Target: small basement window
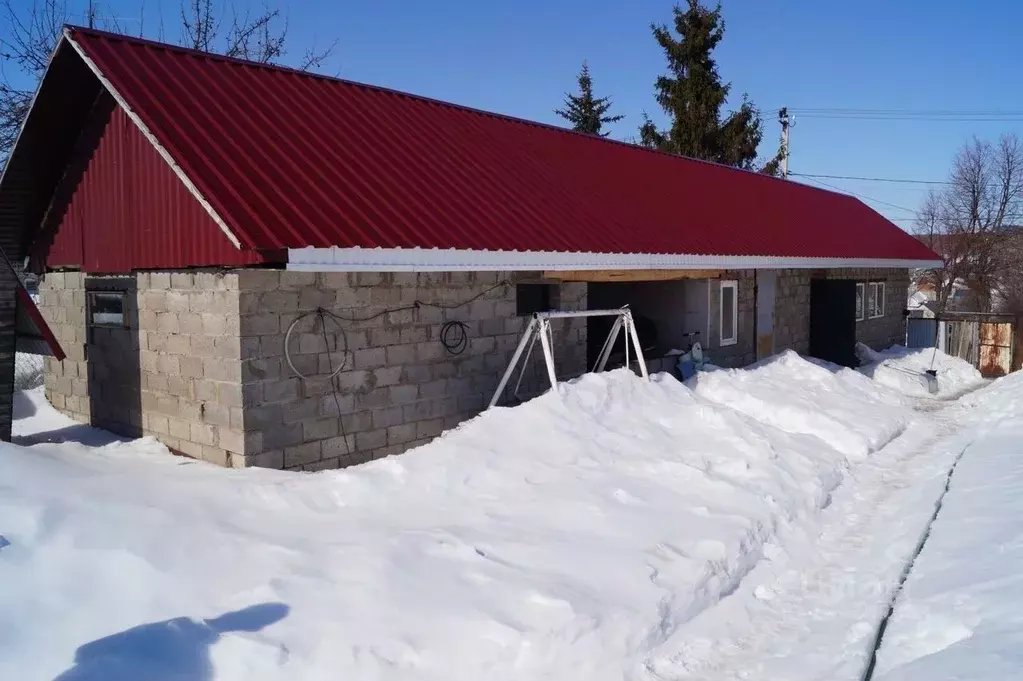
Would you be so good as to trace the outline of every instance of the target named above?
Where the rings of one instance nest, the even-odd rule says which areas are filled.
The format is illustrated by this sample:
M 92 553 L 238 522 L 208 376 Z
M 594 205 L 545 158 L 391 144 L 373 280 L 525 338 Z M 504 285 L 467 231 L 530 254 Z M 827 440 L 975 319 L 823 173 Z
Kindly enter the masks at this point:
M 720 282 L 720 303 L 719 307 L 720 319 L 719 325 L 720 337 L 720 345 L 725 346 L 737 344 L 737 281 L 733 280 Z
M 552 310 L 552 285 L 544 284 L 517 284 L 516 289 L 516 315 L 530 315 L 536 312 L 544 312 Z
M 866 302 L 865 299 L 865 284 L 861 282 L 856 284 L 856 300 L 855 304 L 856 308 L 856 321 L 861 321 L 865 319 Z
M 110 327 L 116 327 L 121 328 L 125 327 L 125 302 L 126 294 L 122 292 L 89 292 L 88 296 L 89 306 L 89 318 L 91 326 Z
M 868 298 L 868 306 L 870 318 L 874 318 L 883 317 L 885 313 L 885 282 L 870 282 L 869 285 L 870 292 Z

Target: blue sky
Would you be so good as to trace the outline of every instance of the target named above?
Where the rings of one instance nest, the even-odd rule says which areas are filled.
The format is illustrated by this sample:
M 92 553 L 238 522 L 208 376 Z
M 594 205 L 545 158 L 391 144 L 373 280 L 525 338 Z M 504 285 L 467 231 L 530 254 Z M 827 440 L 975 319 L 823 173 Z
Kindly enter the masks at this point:
M 575 76 L 583 59 L 589 60 L 597 94 L 614 97 L 614 111 L 628 117 L 612 128 L 614 138 L 634 136 L 643 111 L 664 120 L 653 99 L 653 81 L 664 69 L 664 58 L 650 33 L 650 22 L 670 22 L 672 1 L 520 0 L 345 0 L 331 3 L 291 2 L 290 7 L 290 42 L 296 57 L 310 42 L 340 39 L 332 71 L 345 77 L 531 119 L 559 124 L 552 110 L 575 85 Z M 732 83 L 735 97 L 746 91 L 765 114 L 764 156 L 774 151 L 780 129 L 774 120 L 776 107 L 943 110 L 1023 110 L 1019 27 L 1023 25 L 1023 3 L 991 0 L 967 3 L 944 0 L 880 2 L 724 0 L 726 35 L 716 54 L 722 78 Z M 1005 131 L 1023 135 L 1023 122 L 842 120 L 797 117 L 792 133 L 792 172 L 944 180 L 954 151 L 973 135 L 994 138 Z M 825 179 L 829 184 L 912 209 L 924 194 L 924 186 Z M 168 39 L 177 36 L 175 0 L 145 1 L 147 32 L 155 32 L 156 14 L 164 13 Z M 139 15 L 138 2 L 116 1 L 107 5 L 128 30 Z M 875 208 L 906 226 L 913 213 L 874 203 Z

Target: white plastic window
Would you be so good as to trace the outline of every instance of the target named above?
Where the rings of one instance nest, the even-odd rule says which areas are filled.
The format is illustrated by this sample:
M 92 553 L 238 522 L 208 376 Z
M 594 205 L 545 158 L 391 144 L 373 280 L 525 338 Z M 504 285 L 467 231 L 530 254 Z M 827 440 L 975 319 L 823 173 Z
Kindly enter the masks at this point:
M 730 280 L 720 282 L 719 321 L 720 345 L 725 346 L 737 344 L 737 281 Z
M 866 302 L 865 299 L 865 283 L 856 283 L 856 320 L 861 321 L 865 319 Z
M 874 318 L 883 317 L 885 313 L 885 282 L 871 282 L 869 285 L 870 291 L 868 308 L 870 313 L 870 318 Z

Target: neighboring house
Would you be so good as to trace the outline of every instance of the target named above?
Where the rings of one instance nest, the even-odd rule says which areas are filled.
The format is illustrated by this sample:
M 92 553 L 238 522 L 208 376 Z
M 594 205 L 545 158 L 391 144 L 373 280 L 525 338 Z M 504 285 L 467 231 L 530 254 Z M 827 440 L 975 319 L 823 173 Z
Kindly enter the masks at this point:
M 130 435 L 152 434 L 177 452 L 227 465 L 317 469 L 341 466 L 404 451 L 479 413 L 493 393 L 532 311 L 630 306 L 641 319 L 652 369 L 670 368 L 687 332 L 697 332 L 713 363 L 738 367 L 787 348 L 850 364 L 856 340 L 880 347 L 902 341 L 908 268 L 933 266 L 934 253 L 855 198 L 770 177 L 389 90 L 73 27 L 62 36 L 0 185 L 0 240 L 43 275 L 40 304 L 69 357 L 47 362 L 46 392 L 53 405 L 77 419 Z M 556 322 L 552 340 L 560 379 L 584 372 L 603 342 L 598 326 L 580 318 Z M 545 388 L 536 352 L 525 378 L 525 396 Z

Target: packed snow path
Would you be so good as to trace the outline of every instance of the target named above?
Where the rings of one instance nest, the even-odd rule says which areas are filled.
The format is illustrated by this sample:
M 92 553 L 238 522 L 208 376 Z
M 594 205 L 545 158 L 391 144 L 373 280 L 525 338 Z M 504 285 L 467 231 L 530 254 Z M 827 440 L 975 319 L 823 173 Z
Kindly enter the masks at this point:
M 965 406 L 922 410 L 921 384 L 904 378 L 921 357 L 893 351 L 863 373 L 820 366 L 789 353 L 750 370 L 709 372 L 686 388 L 667 376 L 645 383 L 624 372 L 592 376 L 515 409 L 496 409 L 414 452 L 345 471 L 300 475 L 270 471 L 230 471 L 172 458 L 154 441 L 0 447 L 0 532 L 10 543 L 0 549 L 0 677 L 47 681 L 288 679 L 759 678 L 857 678 L 901 570 L 926 524 L 949 463 L 967 442 Z M 25 405 L 36 413 L 15 423 L 18 434 L 36 439 L 103 437 L 56 417 L 37 392 Z M 977 386 L 977 377 L 946 357 L 941 359 L 948 394 Z

